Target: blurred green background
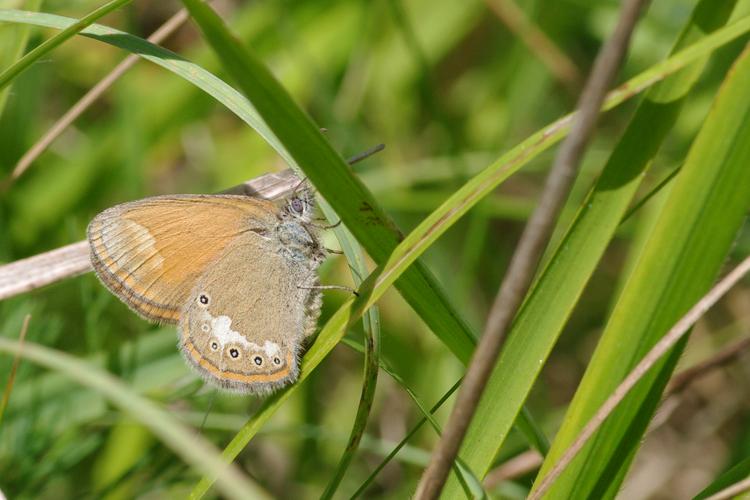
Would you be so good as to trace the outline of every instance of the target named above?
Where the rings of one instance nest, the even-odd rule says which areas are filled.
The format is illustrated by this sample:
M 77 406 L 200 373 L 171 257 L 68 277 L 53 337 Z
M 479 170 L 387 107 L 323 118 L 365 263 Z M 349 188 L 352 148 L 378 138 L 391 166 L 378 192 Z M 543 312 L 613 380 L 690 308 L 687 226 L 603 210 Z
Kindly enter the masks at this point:
M 472 175 L 539 128 L 570 111 L 603 38 L 612 30 L 620 1 L 532 0 L 517 2 L 530 21 L 547 36 L 571 70 L 563 77 L 508 27 L 509 20 L 488 6 L 502 0 L 353 0 L 215 2 L 235 33 L 255 50 L 345 157 L 382 142 L 387 149 L 354 168 L 405 233 Z M 0 262 L 9 262 L 83 239 L 89 219 L 113 204 L 156 194 L 216 192 L 266 172 L 284 169 L 283 163 L 262 139 L 214 100 L 175 75 L 144 61 L 124 76 L 0 198 Z M 0 489 L 10 498 L 183 497 L 199 477 L 140 426 L 126 419 L 99 396 L 37 366 L 23 362 L 0 431 Z M 256 399 L 220 394 L 205 386 L 185 365 L 177 351 L 174 328 L 153 326 L 138 318 L 88 274 L 0 303 L 0 335 L 16 339 L 25 313 L 33 314 L 27 339 L 96 362 L 192 425 L 204 425 L 203 434 L 222 449 L 260 402 Z M 273 495 L 286 498 L 315 498 L 323 491 L 341 455 L 357 407 L 362 375 L 362 355 L 341 344 L 237 459 L 244 469 Z M 625 487 L 627 498 L 680 498 L 696 492 L 731 460 L 750 451 L 747 388 L 731 381 L 748 377 L 744 363 L 736 363 L 690 386 L 647 439 Z M 480 331 L 521 229 L 538 196 L 554 150 L 540 156 L 479 205 L 427 252 L 424 259 L 460 312 Z M 7 177 L 20 157 L 57 118 L 125 56 L 124 52 L 90 39 L 73 38 L 15 81 L 0 119 L 0 176 Z M 551 435 L 577 385 L 605 319 L 638 217 L 624 225 L 598 268 L 530 398 L 529 409 Z M 389 292 L 381 302 L 383 357 L 427 405 L 433 404 L 463 373 L 462 365 L 429 332 L 396 292 Z M 340 489 L 352 492 L 421 415 L 403 390 L 383 374 L 363 444 Z M 746 42 L 745 38 L 719 49 L 648 174 L 644 192 L 681 163 L 726 70 Z M 639 24 L 619 82 L 664 58 L 695 2 L 662 0 L 654 2 Z M 738 288 L 699 325 L 682 363 L 690 365 L 748 329 L 748 288 Z M 405 498 L 411 494 L 436 436 L 424 428 L 401 455 L 378 475 L 368 495 Z M 617 140 L 634 107 L 635 100 L 604 116 L 562 221 L 569 220 Z M 100 22 L 145 38 L 180 7 L 180 3 L 136 1 Z M 217 62 L 189 22 L 163 45 L 223 77 Z M 80 18 L 100 2 L 45 0 L 41 11 Z M 343 258 L 333 257 L 322 268 L 323 283 L 350 284 L 349 270 Z M 487 487 L 501 497 L 522 498 L 532 474 Z M 504 446 L 499 462 L 528 448 L 515 434 Z M 344 298 L 335 291 L 326 295 L 322 323 Z M 28 45 L 36 46 L 53 32 L 33 28 Z M 12 359 L 0 356 L 0 382 L 5 382 Z M 10 25 L 0 24 L 0 52 L 9 39 Z M 3 0 L 0 8 L 25 8 L 27 2 Z M 750 241 L 743 235 L 735 251 L 744 254 Z M 739 9 L 750 10 L 750 1 L 742 1 Z

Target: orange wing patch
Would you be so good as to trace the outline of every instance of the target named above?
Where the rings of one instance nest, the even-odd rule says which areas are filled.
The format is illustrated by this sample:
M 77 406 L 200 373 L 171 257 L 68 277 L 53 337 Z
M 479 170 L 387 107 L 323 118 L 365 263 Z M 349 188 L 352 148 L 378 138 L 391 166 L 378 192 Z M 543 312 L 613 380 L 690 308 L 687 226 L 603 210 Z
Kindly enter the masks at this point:
M 196 281 L 204 271 L 238 235 L 249 230 L 270 227 L 275 220 L 276 207 L 269 201 L 241 196 L 211 195 L 184 195 L 149 198 L 116 206 L 97 215 L 88 227 L 88 234 L 92 263 L 97 275 L 109 289 L 135 311 L 148 320 L 177 324 L 180 312 Z

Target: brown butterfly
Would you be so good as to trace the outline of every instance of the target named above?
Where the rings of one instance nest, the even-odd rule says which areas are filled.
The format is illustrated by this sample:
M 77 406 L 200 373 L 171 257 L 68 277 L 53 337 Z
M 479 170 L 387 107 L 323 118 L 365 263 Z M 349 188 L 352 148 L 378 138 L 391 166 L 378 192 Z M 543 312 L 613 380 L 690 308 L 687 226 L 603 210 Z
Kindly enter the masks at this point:
M 104 285 L 138 314 L 151 321 L 178 324 L 179 346 L 185 358 L 208 382 L 228 390 L 243 393 L 268 393 L 296 380 L 299 370 L 299 357 L 305 337 L 314 332 L 321 306 L 317 269 L 326 256 L 312 221 L 313 197 L 309 190 L 303 189 L 278 202 L 245 196 L 221 195 L 181 195 L 152 197 L 115 206 L 97 215 L 87 228 L 92 263 L 97 275 Z

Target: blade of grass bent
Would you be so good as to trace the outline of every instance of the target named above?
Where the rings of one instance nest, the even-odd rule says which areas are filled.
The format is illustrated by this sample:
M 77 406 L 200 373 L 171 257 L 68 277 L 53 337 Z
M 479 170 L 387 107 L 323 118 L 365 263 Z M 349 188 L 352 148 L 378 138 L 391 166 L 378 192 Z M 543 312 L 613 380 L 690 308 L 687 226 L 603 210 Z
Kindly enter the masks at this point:
M 708 290 L 719 271 L 745 218 L 750 197 L 750 173 L 747 168 L 750 158 L 750 106 L 750 46 L 748 46 L 728 74 L 677 178 L 613 310 L 601 339 L 539 475 L 543 477 L 554 464 L 593 414 L 629 371 L 672 325 Z M 610 498 L 616 494 L 685 342 L 682 342 L 641 381 L 611 415 L 548 492 L 549 497 Z
M 22 56 L 28 41 L 30 29 L 29 25 L 21 25 L 10 29 L 6 28 L 0 32 L 0 62 L 0 67 L 8 67 L 15 62 Z M 0 117 L 2 115 L 10 89 L 10 87 L 5 87 L 0 92 Z M 31 10 L 37 10 L 42 0 L 26 0 L 25 7 Z
M 230 498 L 238 499 L 255 498 L 270 498 L 265 492 L 252 482 L 234 464 L 225 464 L 215 447 L 201 436 L 190 430 L 168 413 L 134 392 L 116 378 L 104 371 L 64 353 L 33 343 L 25 342 L 22 347 L 20 342 L 0 337 L 0 352 L 12 353 L 57 372 L 81 384 L 97 391 L 126 413 L 148 428 L 176 453 L 197 470 L 214 475 L 219 478 L 218 487 L 223 494 Z
M 543 365 L 615 232 L 651 161 L 678 117 L 684 99 L 705 66 L 706 58 L 702 58 L 650 90 L 640 104 L 623 135 L 607 162 L 598 181 L 582 204 L 573 222 L 542 271 L 512 325 L 506 345 L 499 358 L 463 444 L 460 455 L 482 478 L 489 471 Z M 701 38 L 705 33 L 716 29 L 728 19 L 735 1 L 702 0 L 680 36 L 673 52 Z M 443 491 L 448 498 L 458 492 L 459 485 L 451 478 Z M 700 14 L 709 3 L 712 7 L 709 18 Z M 487 425 L 493 429 L 491 436 L 486 433 Z
M 111 1 L 95 10 L 36 47 L 1 73 L 0 74 L 0 91 L 16 77 L 34 63 L 67 40 L 77 34 L 100 18 L 126 4 L 132 0 L 111 0 Z
M 366 426 L 373 403 L 379 370 L 380 360 L 380 321 L 378 308 L 374 306 L 368 310 L 363 320 L 363 324 L 365 339 L 363 384 L 359 403 L 349 439 L 335 472 L 322 497 L 332 498 L 339 484 L 355 455 L 365 431 Z M 368 270 L 361 249 L 353 236 L 344 226 L 340 225 L 334 229 L 348 261 L 353 270 L 352 274 L 355 285 L 360 285 L 364 276 L 368 275 Z M 334 220 L 335 214 L 327 202 L 322 199 L 321 209 L 329 220 Z
M 357 489 L 352 498 L 358 497 L 377 475 L 398 453 L 407 443 L 410 438 L 420 429 L 425 422 L 428 422 L 439 436 L 441 432 L 440 427 L 431 414 L 438 410 L 442 405 L 459 386 L 462 380 L 458 380 L 429 411 L 425 407 L 417 396 L 406 383 L 385 361 L 381 360 L 378 367 L 384 371 L 406 392 L 421 412 L 423 417 L 390 452 L 371 473 L 362 485 Z M 479 492 L 486 496 L 482 488 L 481 481 L 472 474 L 470 470 L 456 461 L 454 465 L 454 470 L 461 474 L 462 485 L 464 485 L 467 497 L 471 497 L 474 492 Z M 355 341 L 345 337 L 341 342 L 361 353 L 365 353 L 365 347 Z

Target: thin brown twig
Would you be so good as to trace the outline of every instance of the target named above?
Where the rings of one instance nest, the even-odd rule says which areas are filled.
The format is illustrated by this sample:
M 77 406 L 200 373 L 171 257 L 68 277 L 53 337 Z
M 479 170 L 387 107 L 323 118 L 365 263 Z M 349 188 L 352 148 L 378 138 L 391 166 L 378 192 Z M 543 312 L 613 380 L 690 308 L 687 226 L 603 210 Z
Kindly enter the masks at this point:
M 724 295 L 746 274 L 750 271 L 750 257 L 747 257 L 717 284 L 703 297 L 663 336 L 626 377 L 583 428 L 574 441 L 567 449 L 560 459 L 527 498 L 533 500 L 541 498 L 559 476 L 577 455 L 610 414 L 647 372 L 686 334 L 696 321 Z
M 26 314 L 24 318 L 19 337 L 19 349 L 14 358 L 13 362 L 0 405 L 0 425 L 7 407 L 14 384 L 18 368 L 21 360 L 24 343 L 28 328 L 29 322 L 31 318 L 31 314 Z
M 125 73 L 141 58 L 135 54 L 130 54 L 74 104 L 63 116 L 59 118 L 45 134 L 22 156 L 14 168 L 8 181 L 7 187 L 17 180 L 48 147 Z M 189 17 L 185 9 L 181 9 L 164 23 L 148 38 L 149 42 L 157 44 L 163 41 L 177 30 Z
M 502 482 L 517 478 L 537 469 L 542 463 L 544 457 L 536 449 L 530 449 L 514 457 L 499 465 L 485 476 L 483 483 L 484 487 L 488 490 L 492 490 Z
M 585 148 L 593 132 L 605 94 L 619 67 L 627 49 L 630 37 L 641 10 L 647 0 L 627 0 L 623 6 L 614 33 L 605 43 L 597 57 L 578 104 L 580 112 L 575 115 L 570 134 L 562 144 L 549 174 L 538 206 L 525 228 L 511 261 L 508 271 L 493 305 L 482 337 L 475 351 L 443 435 L 417 488 L 416 497 L 421 500 L 436 498 L 441 491 L 495 363 L 505 339 L 507 330 L 531 284 L 536 268 L 569 192 Z
M 727 346 L 703 361 L 682 371 L 673 377 L 665 391 L 666 397 L 683 391 L 686 387 L 697 379 L 702 377 L 709 373 L 715 369 L 726 365 L 734 361 L 750 348 L 750 337 L 745 337 L 732 344 Z
M 485 3 L 516 37 L 549 69 L 550 73 L 570 91 L 575 93 L 579 90 L 582 78 L 576 65 L 538 26 L 531 21 L 520 7 L 512 0 L 485 0 Z

